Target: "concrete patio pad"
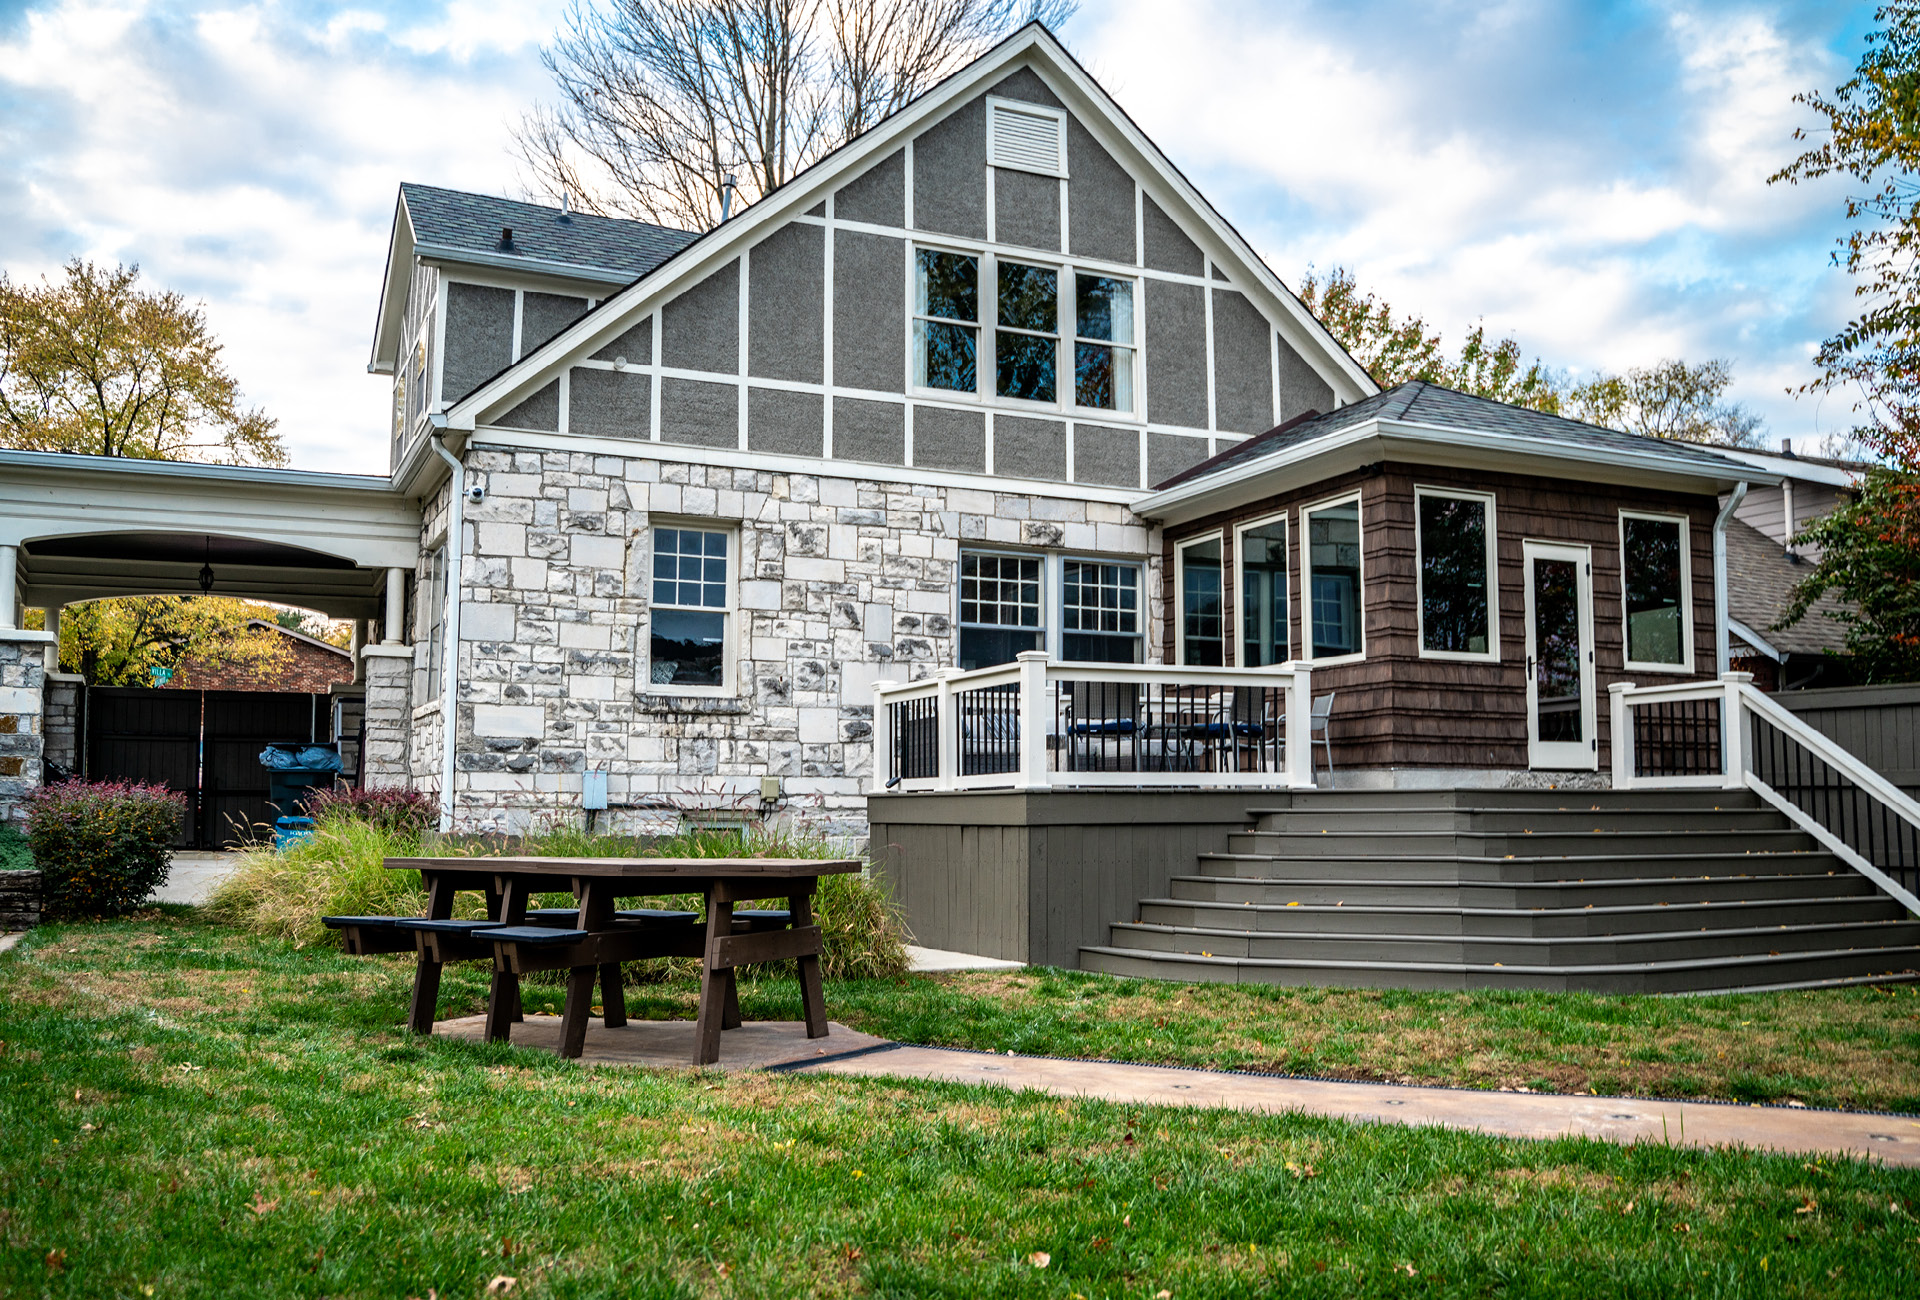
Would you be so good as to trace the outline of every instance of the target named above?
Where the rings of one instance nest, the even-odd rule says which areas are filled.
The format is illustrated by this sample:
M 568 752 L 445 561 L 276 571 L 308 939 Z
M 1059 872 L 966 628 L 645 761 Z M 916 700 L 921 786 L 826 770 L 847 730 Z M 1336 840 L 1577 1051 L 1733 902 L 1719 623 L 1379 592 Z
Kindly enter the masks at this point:
M 789 1068 L 835 1054 L 888 1045 L 888 1041 L 830 1021 L 827 1038 L 807 1039 L 804 1022 L 749 1021 L 737 1028 L 722 1032 L 720 1069 L 732 1071 L 783 1066 Z M 589 1020 L 581 1064 L 691 1068 L 694 1046 L 694 1022 L 630 1020 L 626 1026 L 609 1029 L 598 1019 Z M 558 1046 L 561 1020 L 557 1015 L 531 1014 L 511 1028 L 513 1045 L 553 1052 Z M 434 1034 L 474 1041 L 484 1041 L 485 1015 L 474 1015 L 435 1023 Z

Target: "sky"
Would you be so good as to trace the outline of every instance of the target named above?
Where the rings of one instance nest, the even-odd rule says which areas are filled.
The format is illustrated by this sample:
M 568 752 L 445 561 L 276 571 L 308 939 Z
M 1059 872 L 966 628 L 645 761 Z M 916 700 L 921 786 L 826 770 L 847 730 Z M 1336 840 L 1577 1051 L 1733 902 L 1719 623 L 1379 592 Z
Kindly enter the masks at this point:
M 1257 3 L 1086 0 L 1061 36 L 1132 117 L 1288 283 L 1344 266 L 1401 312 L 1419 312 L 1454 348 L 1476 322 L 1574 378 L 1679 357 L 1732 363 L 1735 398 L 1764 417 L 1767 437 L 1805 443 L 1851 423 L 1844 400 L 1789 395 L 1811 376 L 1813 349 L 1848 317 L 1851 286 L 1829 259 L 1843 226 L 1840 183 L 1769 187 L 1766 177 L 1796 154 L 1793 129 L 1814 124 L 1796 92 L 1833 89 L 1859 59 L 1871 5 L 1809 2 L 1554 3 L 1549 0 L 1352 0 Z M 384 473 L 389 382 L 365 372 L 398 184 L 410 180 L 501 195 L 521 193 L 510 128 L 550 90 L 538 53 L 559 22 L 559 0 L 460 0 L 423 4 L 195 3 L 190 0 L 0 0 L 0 269 L 17 279 L 55 272 L 69 257 L 140 264 L 145 282 L 202 302 L 248 401 L 275 416 L 297 468 Z

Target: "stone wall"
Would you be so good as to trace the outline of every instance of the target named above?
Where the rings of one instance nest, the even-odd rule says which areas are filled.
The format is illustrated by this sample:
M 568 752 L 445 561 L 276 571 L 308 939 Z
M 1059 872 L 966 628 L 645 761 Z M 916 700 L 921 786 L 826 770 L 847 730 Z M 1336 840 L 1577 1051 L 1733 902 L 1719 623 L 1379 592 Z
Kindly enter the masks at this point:
M 44 692 L 43 757 L 47 763 L 58 764 L 70 772 L 79 772 L 81 760 L 80 711 L 84 679 L 77 674 L 47 673 Z
M 963 539 L 1146 561 L 1146 593 L 1162 589 L 1146 528 L 1121 506 L 1033 495 L 689 464 L 651 459 L 477 447 L 468 453 L 469 480 L 485 484 L 486 500 L 466 511 L 456 799 L 460 826 L 502 821 L 510 826 L 577 810 L 582 770 L 606 768 L 615 826 L 673 817 L 683 808 L 758 808 L 761 777 L 781 778 L 784 813 L 837 833 L 865 833 L 864 791 L 871 766 L 871 687 L 876 680 L 915 680 L 955 661 L 955 577 Z M 656 693 L 646 676 L 651 524 L 664 519 L 737 528 L 736 691 L 723 696 Z M 415 719 L 416 785 L 437 786 L 438 763 L 419 763 L 422 726 Z
M 412 647 L 377 645 L 361 649 L 365 681 L 364 725 L 365 741 L 362 757 L 361 782 L 366 787 L 405 785 L 411 784 L 411 690 L 414 664 Z
M 41 785 L 43 746 L 42 721 L 46 635 L 10 630 L 0 631 L 0 822 L 17 821 L 22 815 L 22 800 Z
M 41 917 L 41 876 L 37 870 L 0 870 L 0 932 L 25 930 L 39 924 Z

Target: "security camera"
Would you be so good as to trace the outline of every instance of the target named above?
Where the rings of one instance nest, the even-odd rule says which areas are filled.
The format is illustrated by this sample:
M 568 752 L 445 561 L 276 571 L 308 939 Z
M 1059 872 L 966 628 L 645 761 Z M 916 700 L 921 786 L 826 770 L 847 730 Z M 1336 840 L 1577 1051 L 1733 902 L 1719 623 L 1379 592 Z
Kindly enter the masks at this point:
M 485 489 L 482 485 L 476 484 L 467 488 L 466 495 L 469 501 L 476 505 L 484 501 L 486 493 Z

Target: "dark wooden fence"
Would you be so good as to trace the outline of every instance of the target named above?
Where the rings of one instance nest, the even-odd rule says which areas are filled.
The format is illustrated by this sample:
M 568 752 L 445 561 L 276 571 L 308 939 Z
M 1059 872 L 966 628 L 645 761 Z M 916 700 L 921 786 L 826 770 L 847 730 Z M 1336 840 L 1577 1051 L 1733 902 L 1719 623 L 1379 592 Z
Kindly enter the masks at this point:
M 1770 698 L 1864 762 L 1912 797 L 1920 798 L 1920 682 L 1887 686 L 1850 687 L 1781 692 Z

